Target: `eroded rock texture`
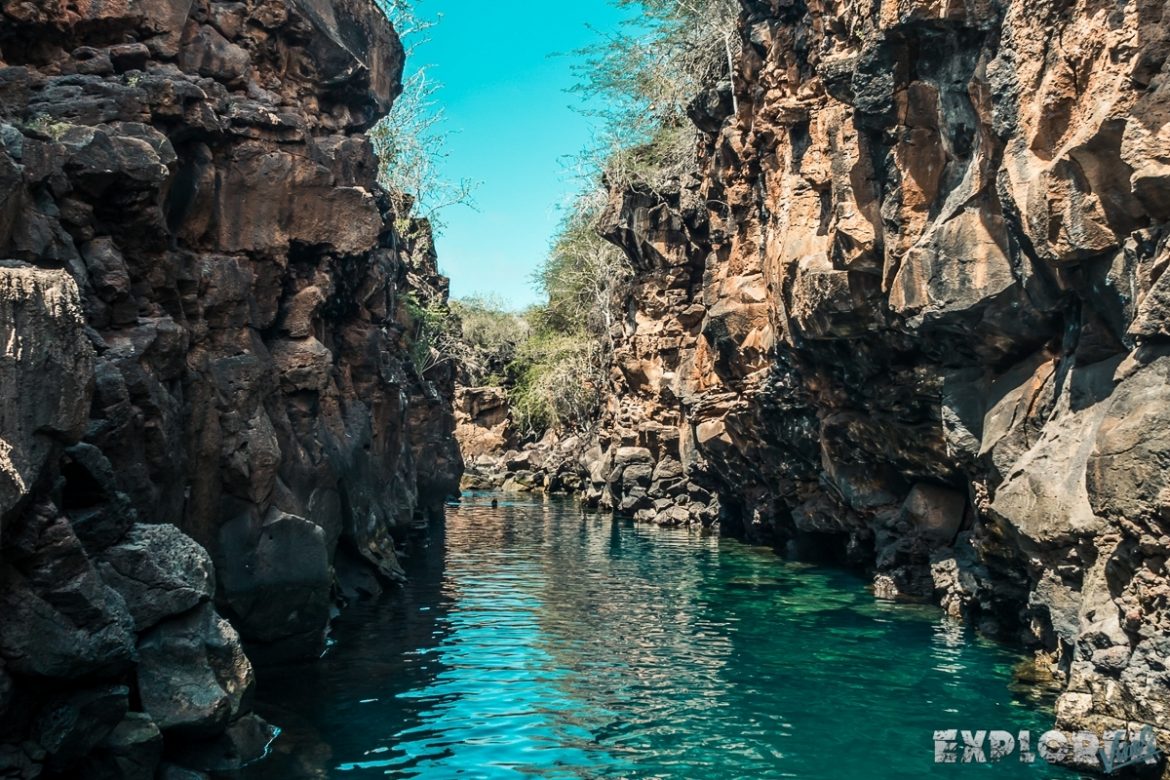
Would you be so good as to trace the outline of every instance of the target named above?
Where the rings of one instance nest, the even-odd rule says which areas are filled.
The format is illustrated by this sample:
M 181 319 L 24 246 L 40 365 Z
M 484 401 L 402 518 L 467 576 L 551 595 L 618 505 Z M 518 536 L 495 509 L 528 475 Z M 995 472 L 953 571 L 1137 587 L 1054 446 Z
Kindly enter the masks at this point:
M 253 658 L 312 656 L 321 650 L 337 581 L 349 577 L 376 591 L 378 579 L 399 577 L 393 535 L 428 517 L 457 486 L 462 463 L 453 439 L 453 378 L 440 367 L 421 377 L 408 355 L 415 328 L 405 296 L 424 302 L 446 298 L 425 223 L 404 224 L 376 183 L 377 163 L 365 132 L 388 109 L 400 88 L 403 47 L 373 0 L 138 0 L 81 3 L 2 0 L 0 4 L 0 259 L 0 623 L 0 777 L 152 777 L 160 760 L 201 772 L 225 772 L 263 750 L 268 727 L 249 713 Z
M 1051 653 L 1066 685 L 1057 713 L 1067 728 L 1152 724 L 1170 748 L 1170 583 L 1165 566 L 1170 547 L 1170 386 L 1169 299 L 1170 219 L 1170 12 L 1157 0 L 972 1 L 880 0 L 745 0 L 734 78 L 698 97 L 691 112 L 705 135 L 698 174 L 663 188 L 615 191 L 605 232 L 626 251 L 636 271 L 617 348 L 614 385 L 602 447 L 589 457 L 592 500 L 660 523 L 715 520 L 798 548 L 826 549 L 875 566 L 878 592 L 930 596 L 993 631 Z

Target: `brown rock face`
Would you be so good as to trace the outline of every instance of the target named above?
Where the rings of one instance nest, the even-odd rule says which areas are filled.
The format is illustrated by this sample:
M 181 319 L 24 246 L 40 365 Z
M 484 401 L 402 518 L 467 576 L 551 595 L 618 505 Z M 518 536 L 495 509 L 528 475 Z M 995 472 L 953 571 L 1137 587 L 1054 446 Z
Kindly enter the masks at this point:
M 637 271 L 619 333 L 603 445 L 588 457 L 591 500 L 657 522 L 714 521 L 803 550 L 831 551 L 875 567 L 883 591 L 927 595 L 995 632 L 1052 652 L 1068 689 L 1057 711 L 1061 727 L 1104 729 L 1148 722 L 1170 748 L 1170 680 L 1157 659 L 1170 650 L 1170 492 L 1165 475 L 1170 437 L 1166 268 L 1170 255 L 1170 129 L 1170 19 L 1161 2 L 927 2 L 923 0 L 744 1 L 742 45 L 733 80 L 739 110 L 716 88 L 693 103 L 694 120 L 705 132 L 699 171 L 667 188 L 614 191 L 606 231 Z
M 515 434 L 510 429 L 507 393 L 503 388 L 493 387 L 457 387 L 456 432 L 464 458 L 474 458 L 506 450 L 515 443 Z
M 0 0 L 0 259 L 0 603 L 0 776 L 76 775 L 80 767 L 131 759 L 152 774 L 161 730 L 166 761 L 198 768 L 212 760 L 188 743 L 219 746 L 265 730 L 248 712 L 253 658 L 311 655 L 321 651 L 337 576 L 399 575 L 393 536 L 436 512 L 458 484 L 463 465 L 454 441 L 453 376 L 442 367 L 420 376 L 408 354 L 413 324 L 405 295 L 428 301 L 446 297 L 426 223 L 402 225 L 376 180 L 378 165 L 365 132 L 399 93 L 404 49 L 374 0 L 120 0 L 76 3 Z M 37 743 L 38 690 L 115 677 L 132 683 L 127 713 L 125 692 L 79 742 Z

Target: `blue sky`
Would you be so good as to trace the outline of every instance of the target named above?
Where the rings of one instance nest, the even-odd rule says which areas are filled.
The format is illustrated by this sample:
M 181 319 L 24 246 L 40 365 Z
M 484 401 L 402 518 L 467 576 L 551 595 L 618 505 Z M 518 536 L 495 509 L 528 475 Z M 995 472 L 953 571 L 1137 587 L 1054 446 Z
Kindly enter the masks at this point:
M 479 294 L 495 295 L 510 307 L 521 308 L 538 300 L 530 275 L 546 254 L 563 207 L 577 187 L 569 158 L 588 146 L 598 123 L 580 112 L 580 96 L 566 92 L 578 80 L 572 71 L 573 51 L 599 40 L 597 30 L 616 29 L 623 14 L 603 0 L 573 0 L 564 3 L 534 4 L 529 0 L 419 0 L 414 6 L 420 18 L 442 17 L 427 34 L 430 40 L 419 47 L 407 69 L 429 63 L 431 77 L 444 84 L 436 99 L 445 109 L 449 155 L 442 166 L 449 181 L 469 180 L 479 183 L 473 197 L 478 211 L 462 206 L 451 207 L 441 215 L 446 227 L 437 242 L 440 266 L 450 278 L 453 298 Z

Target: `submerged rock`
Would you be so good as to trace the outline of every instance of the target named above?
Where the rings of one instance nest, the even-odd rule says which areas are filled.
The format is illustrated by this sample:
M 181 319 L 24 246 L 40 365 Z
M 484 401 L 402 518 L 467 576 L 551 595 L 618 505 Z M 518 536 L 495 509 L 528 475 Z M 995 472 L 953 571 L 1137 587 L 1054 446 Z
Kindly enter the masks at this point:
M 130 711 L 97 746 L 86 762 L 83 776 L 97 780 L 152 780 L 163 751 L 163 736 L 148 714 Z
M 276 729 L 254 714 L 250 714 L 236 721 L 214 740 L 184 743 L 171 757 L 185 768 L 216 776 L 237 771 L 248 765 L 264 758 L 267 754 L 270 745 L 277 735 Z

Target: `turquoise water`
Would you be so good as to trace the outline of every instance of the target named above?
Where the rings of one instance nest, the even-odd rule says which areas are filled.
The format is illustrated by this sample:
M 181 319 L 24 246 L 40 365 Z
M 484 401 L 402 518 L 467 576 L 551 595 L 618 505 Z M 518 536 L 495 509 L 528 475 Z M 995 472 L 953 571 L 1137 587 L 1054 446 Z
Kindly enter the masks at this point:
M 253 780 L 309 778 L 773 778 L 1074 777 L 1053 767 L 1018 763 L 935 765 L 933 758 L 934 729 L 1046 730 L 1051 716 L 1010 685 L 1016 654 L 983 640 L 932 608 L 876 601 L 861 579 L 844 571 L 783 562 L 769 551 L 694 531 L 662 529 L 582 514 L 572 503 L 505 503 L 493 510 L 486 496 L 473 496 L 450 510 L 445 524 L 407 563 L 411 581 L 403 590 L 347 610 L 337 624 L 334 648 L 321 662 L 262 675 L 260 711 L 285 729 L 269 760 L 248 772 Z

